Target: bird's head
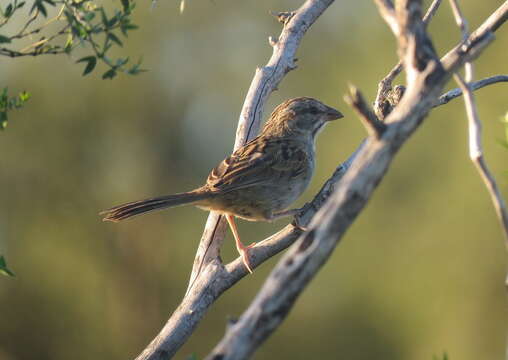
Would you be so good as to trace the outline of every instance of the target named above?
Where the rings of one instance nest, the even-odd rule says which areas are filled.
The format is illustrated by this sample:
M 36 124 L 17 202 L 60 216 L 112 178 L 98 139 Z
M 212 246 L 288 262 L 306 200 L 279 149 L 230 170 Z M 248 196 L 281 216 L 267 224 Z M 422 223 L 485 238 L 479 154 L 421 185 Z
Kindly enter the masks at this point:
M 323 126 L 329 121 L 338 119 L 343 117 L 342 113 L 331 107 L 330 107 L 315 99 L 307 97 L 300 97 L 287 100 L 275 108 L 263 129 L 263 134 L 282 135 L 290 135 L 295 134 L 315 136 Z

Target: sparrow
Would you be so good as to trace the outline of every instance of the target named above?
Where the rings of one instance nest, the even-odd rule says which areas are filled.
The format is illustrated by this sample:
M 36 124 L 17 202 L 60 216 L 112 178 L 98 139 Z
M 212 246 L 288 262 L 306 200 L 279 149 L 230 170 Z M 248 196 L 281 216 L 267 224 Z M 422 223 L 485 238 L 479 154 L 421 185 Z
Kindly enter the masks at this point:
M 191 204 L 205 210 L 218 212 L 226 217 L 236 242 L 236 246 L 248 271 L 252 273 L 252 268 L 249 259 L 249 250 L 256 243 L 246 246 L 241 242 L 235 221 L 235 217 L 251 221 L 272 221 L 278 218 L 297 215 L 300 209 L 286 210 L 305 190 L 309 184 L 315 169 L 315 144 L 316 136 L 329 121 L 344 117 L 339 111 L 315 99 L 308 97 L 298 97 L 286 101 L 275 108 L 258 136 L 235 151 L 211 171 L 204 185 L 188 192 L 173 194 L 123 204 L 101 212 L 105 221 L 116 222 L 149 212 L 182 205 Z

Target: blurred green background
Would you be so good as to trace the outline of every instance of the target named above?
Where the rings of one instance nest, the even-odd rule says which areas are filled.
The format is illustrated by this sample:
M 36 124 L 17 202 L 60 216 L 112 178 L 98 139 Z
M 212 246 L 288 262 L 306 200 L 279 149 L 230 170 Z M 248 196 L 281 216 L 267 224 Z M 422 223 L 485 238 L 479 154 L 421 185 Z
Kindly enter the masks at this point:
M 151 71 L 135 77 L 121 76 L 112 81 L 100 80 L 101 71 L 82 78 L 82 67 L 66 56 L 17 59 L 0 58 L 0 84 L 14 91 L 28 90 L 34 95 L 25 108 L 10 114 L 10 125 L 0 136 L 0 253 L 4 254 L 17 278 L 0 277 L 0 360 L 133 359 L 156 334 L 184 294 L 194 256 L 207 213 L 191 207 L 182 207 L 117 224 L 103 223 L 97 212 L 120 203 L 150 196 L 187 190 L 201 184 L 206 175 L 232 148 L 238 115 L 256 67 L 264 65 L 272 52 L 267 39 L 280 33 L 280 26 L 267 12 L 293 10 L 303 1 L 187 1 L 186 11 L 179 16 L 178 1 L 159 1 L 152 12 L 148 1 L 139 1 L 133 20 L 142 27 L 130 35 L 120 55 L 144 56 L 144 66 Z M 450 360 L 504 359 L 507 317 L 504 278 L 506 260 L 502 235 L 488 195 L 467 155 L 467 124 L 461 99 L 433 111 L 426 122 L 402 150 L 370 202 L 321 272 L 306 290 L 283 325 L 257 352 L 254 359 L 344 358 L 351 360 L 428 360 L 447 351 Z M 342 99 L 349 81 L 361 88 L 372 102 L 378 81 L 396 62 L 393 36 L 378 15 L 372 1 L 337 1 L 311 28 L 298 51 L 299 68 L 288 75 L 270 99 L 265 115 L 284 99 L 299 96 L 313 96 L 345 112 L 346 118 L 328 126 L 319 139 L 317 172 L 311 187 L 297 204 L 310 200 L 337 165 L 355 149 L 366 132 Z M 277 259 L 270 260 L 220 298 L 176 358 L 184 359 L 191 353 L 203 358 L 223 335 L 228 317 L 238 317 L 259 289 Z M 508 192 L 508 153 L 496 141 L 504 137 L 501 118 L 508 109 L 508 89 L 504 83 L 476 92 L 483 124 L 486 156 L 505 196 Z M 476 63 L 477 78 L 507 72 L 508 25 L 498 31 L 496 40 Z M 446 1 L 429 28 L 441 55 L 460 38 Z M 461 2 L 473 29 L 503 2 L 495 0 Z M 272 224 L 240 222 L 240 231 L 246 242 L 260 240 L 285 225 L 287 220 Z M 230 233 L 222 251 L 226 261 L 236 256 Z

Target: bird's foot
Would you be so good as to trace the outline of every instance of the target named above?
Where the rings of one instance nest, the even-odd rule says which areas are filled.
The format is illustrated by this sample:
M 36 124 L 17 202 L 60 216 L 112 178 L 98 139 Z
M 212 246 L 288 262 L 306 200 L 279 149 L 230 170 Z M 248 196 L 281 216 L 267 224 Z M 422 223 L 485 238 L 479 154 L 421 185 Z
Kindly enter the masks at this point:
M 242 260 L 247 269 L 251 274 L 253 273 L 252 268 L 252 266 L 250 262 L 249 253 L 249 249 L 253 248 L 256 244 L 257 243 L 251 243 L 250 245 L 246 246 L 242 244 L 237 246 L 237 249 L 239 253 L 242 258 Z

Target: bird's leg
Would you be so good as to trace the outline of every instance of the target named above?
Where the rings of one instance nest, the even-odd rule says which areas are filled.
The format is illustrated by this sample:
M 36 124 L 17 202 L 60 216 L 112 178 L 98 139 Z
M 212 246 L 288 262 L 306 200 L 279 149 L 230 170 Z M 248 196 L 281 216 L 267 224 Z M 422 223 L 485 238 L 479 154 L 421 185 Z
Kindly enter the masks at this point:
M 297 209 L 292 209 L 272 214 L 269 221 L 272 221 L 283 217 L 294 216 L 294 218 L 293 225 L 303 231 L 307 231 L 307 227 L 300 224 L 299 219 L 300 221 L 299 216 L 303 209 L 304 208 L 295 208 Z
M 238 251 L 242 258 L 243 262 L 250 273 L 252 273 L 252 270 L 250 264 L 248 251 L 251 247 L 255 246 L 255 243 L 250 244 L 249 246 L 245 246 L 241 241 L 238 232 L 234 219 L 234 216 L 230 214 L 225 214 L 225 216 L 228 222 L 236 242 L 236 246 Z

